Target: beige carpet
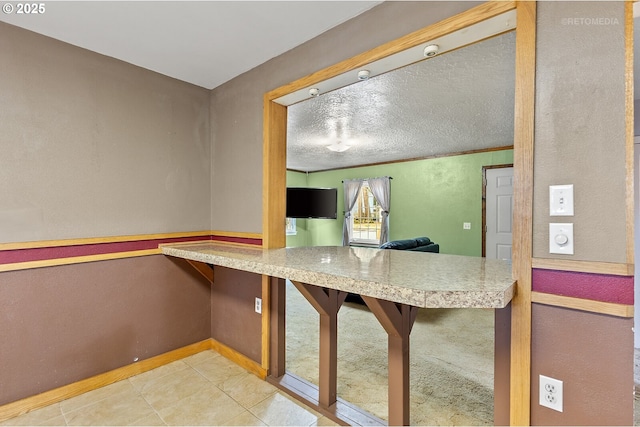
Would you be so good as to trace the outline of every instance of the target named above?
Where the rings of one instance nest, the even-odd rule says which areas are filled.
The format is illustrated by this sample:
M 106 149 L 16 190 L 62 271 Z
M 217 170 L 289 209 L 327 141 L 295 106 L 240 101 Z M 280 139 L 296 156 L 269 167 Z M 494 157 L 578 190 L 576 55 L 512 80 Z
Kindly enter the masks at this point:
M 421 309 L 411 335 L 411 425 L 493 425 L 493 387 L 494 317 L 493 310 L 473 309 Z M 381 419 L 387 419 L 387 336 L 371 312 L 364 306 L 346 302 L 339 312 L 338 337 L 338 396 L 362 408 Z M 291 284 L 287 283 L 286 337 L 287 341 L 287 370 L 313 383 L 318 384 L 318 314 Z

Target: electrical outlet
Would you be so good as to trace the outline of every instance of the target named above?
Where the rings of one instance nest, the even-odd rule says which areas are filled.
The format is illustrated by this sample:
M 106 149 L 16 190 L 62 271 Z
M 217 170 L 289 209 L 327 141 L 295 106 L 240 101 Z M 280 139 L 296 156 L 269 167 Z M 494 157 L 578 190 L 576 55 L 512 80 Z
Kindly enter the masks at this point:
M 261 298 L 256 297 L 255 300 L 255 311 L 256 313 L 261 314 L 262 310 L 262 302 Z
M 563 381 L 562 381 L 541 375 L 539 377 L 539 404 L 559 412 L 563 412 Z
M 471 228 L 471 223 L 469 222 L 464 222 L 463 225 L 463 229 L 466 230 L 470 230 Z

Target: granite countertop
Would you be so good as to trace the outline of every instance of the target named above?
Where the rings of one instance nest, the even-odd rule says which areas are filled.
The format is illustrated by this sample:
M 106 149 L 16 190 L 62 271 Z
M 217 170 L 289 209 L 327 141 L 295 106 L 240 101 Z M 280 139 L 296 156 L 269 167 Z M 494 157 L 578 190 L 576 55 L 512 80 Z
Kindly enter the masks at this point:
M 510 262 L 476 257 L 382 249 L 332 246 L 268 249 L 234 246 L 210 241 L 159 245 L 163 254 L 205 263 L 282 278 L 363 295 L 424 308 L 504 308 L 512 299 L 515 289 Z

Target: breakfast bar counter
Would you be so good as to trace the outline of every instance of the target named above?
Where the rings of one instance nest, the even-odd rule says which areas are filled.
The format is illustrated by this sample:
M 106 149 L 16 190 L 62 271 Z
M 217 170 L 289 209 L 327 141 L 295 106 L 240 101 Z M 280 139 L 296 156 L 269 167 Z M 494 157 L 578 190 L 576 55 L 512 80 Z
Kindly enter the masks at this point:
M 409 335 L 419 308 L 481 308 L 502 309 L 508 306 L 515 292 L 510 263 L 506 261 L 474 257 L 430 253 L 335 246 L 268 249 L 235 246 L 208 241 L 161 245 L 163 254 L 193 261 L 255 273 L 270 277 L 271 305 L 271 338 L 269 380 L 282 384 L 287 382 L 284 367 L 284 279 L 289 279 L 320 314 L 320 361 L 318 393 L 315 399 L 305 399 L 341 421 L 339 404 L 336 393 L 337 339 L 337 313 L 348 294 L 359 294 L 388 334 L 389 368 L 389 425 L 407 425 L 409 421 Z
M 161 245 L 162 254 L 305 283 L 322 287 L 424 308 L 504 308 L 512 299 L 515 287 L 511 272 L 511 264 L 505 261 L 477 257 L 362 248 L 328 246 L 269 249 L 233 246 L 208 242 Z

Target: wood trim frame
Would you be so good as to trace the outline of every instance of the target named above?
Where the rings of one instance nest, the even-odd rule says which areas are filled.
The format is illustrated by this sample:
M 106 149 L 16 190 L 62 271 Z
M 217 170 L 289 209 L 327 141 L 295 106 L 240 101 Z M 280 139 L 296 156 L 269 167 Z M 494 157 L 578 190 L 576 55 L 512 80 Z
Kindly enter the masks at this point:
M 260 364 L 229 347 L 213 339 L 209 339 L 210 349 L 218 353 L 259 377 L 260 379 L 265 380 L 267 376 L 267 370 L 263 368 Z
M 70 255 L 67 250 L 66 255 L 49 255 L 43 258 L 27 259 L 22 261 L 5 263 L 0 262 L 0 272 L 4 272 L 91 262 L 156 255 L 161 253 L 158 245 L 171 240 L 182 239 L 189 244 L 197 240 L 215 240 L 218 244 L 245 246 L 257 246 L 253 243 L 246 243 L 233 241 L 217 240 L 218 237 L 236 239 L 261 240 L 262 235 L 254 233 L 209 231 L 200 231 L 196 232 L 188 232 L 157 234 L 134 235 L 90 238 L 9 243 L 0 244 L 0 258 L 3 251 L 23 251 L 28 252 L 32 250 L 35 252 L 59 247 L 64 253 L 64 248 L 86 246 L 88 250 L 81 249 L 75 251 L 76 255 Z M 95 254 L 91 248 L 110 245 L 114 246 L 107 251 Z M 154 240 L 159 244 L 152 244 Z
M 531 393 L 531 340 L 532 318 L 531 296 L 532 286 L 533 208 L 533 184 L 535 109 L 536 35 L 537 6 L 536 1 L 517 1 L 515 85 L 514 138 L 514 219 L 513 241 L 517 242 L 512 253 L 512 274 L 517 283 L 516 293 L 512 301 L 511 332 L 510 420 L 510 425 L 530 425 Z
M 516 8 L 516 1 L 489 1 L 466 11 L 387 43 L 299 79 L 264 94 L 263 102 L 263 248 L 277 248 L 285 246 L 285 220 L 286 168 L 286 153 L 287 107 L 276 103 L 276 99 L 301 89 L 363 66 L 399 52 L 507 12 Z
M 634 275 L 634 264 L 610 263 L 606 262 L 586 261 L 559 259 L 532 258 L 532 268 L 536 268 L 552 270 L 567 271 L 600 274 L 627 276 Z
M 148 371 L 175 361 L 212 348 L 210 338 L 151 358 L 136 362 L 132 364 L 63 386 L 1 406 L 0 407 L 0 422 L 26 413 L 79 395 L 111 384 Z
M 634 317 L 634 305 L 629 305 L 590 300 L 586 299 L 564 296 L 533 291 L 532 294 L 532 302 L 542 304 L 590 312 L 594 313 L 603 314 L 619 317 L 628 318 Z
M 228 237 L 232 237 L 248 239 L 262 239 L 262 233 L 242 232 L 225 231 L 215 230 L 210 230 L 208 235 L 213 236 Z
M 318 170 L 310 171 L 303 171 L 291 169 L 287 169 L 294 172 L 305 173 L 309 173 L 324 172 L 338 170 L 359 168 L 372 166 L 376 166 L 409 162 L 442 158 L 465 155 L 508 150 L 512 150 L 514 146 L 504 146 L 500 147 L 497 147 L 463 151 L 459 152 L 441 154 L 398 160 L 363 164 L 355 166 L 351 166 Z
M 625 97 L 626 113 L 625 117 L 626 153 L 626 236 L 626 264 L 633 267 L 635 261 L 634 248 L 634 156 L 634 25 L 633 6 L 635 1 L 625 1 Z
M 56 266 L 68 265 L 81 263 L 130 258 L 143 256 L 156 255 L 161 253 L 161 249 L 154 249 L 112 253 L 96 255 L 92 255 L 73 257 L 52 259 L 6 264 L 0 264 L 0 272 L 4 272 Z
M 481 232 L 482 236 L 481 243 L 481 256 L 486 258 L 486 230 L 487 226 L 486 221 L 487 220 L 486 213 L 486 185 L 487 187 L 486 171 L 489 169 L 497 169 L 504 168 L 513 167 L 513 164 L 504 164 L 500 165 L 488 165 L 482 167 L 482 217 Z
M 262 379 L 266 379 L 267 371 L 254 361 L 213 339 L 209 338 L 205 340 L 140 361 L 85 379 L 7 404 L 0 407 L 0 422 L 26 413 L 82 394 L 117 382 L 207 350 L 215 351 Z
M 511 10 L 517 9 L 516 44 L 514 148 L 514 241 L 518 242 L 513 259 L 513 275 L 517 283 L 517 291 L 512 303 L 510 423 L 516 425 L 530 425 L 531 349 L 531 281 L 533 180 L 536 26 L 536 3 L 529 1 L 490 1 L 439 22 L 324 69 L 318 71 L 266 93 L 263 100 L 263 248 L 277 248 L 285 246 L 286 131 L 286 117 L 287 107 L 277 104 L 274 100 L 337 75 L 357 69 L 369 63 Z M 270 333 L 268 327 L 263 333 Z
M 27 242 L 7 243 L 0 243 L 0 251 L 6 250 L 29 249 L 51 247 L 72 246 L 111 243 L 146 240 L 169 239 L 186 237 L 209 236 L 215 232 L 209 231 L 195 231 L 193 232 L 184 232 L 134 235 L 114 236 L 88 238 L 49 240 Z
M 0 243 L 0 251 L 56 247 L 101 244 L 150 240 L 171 239 L 190 237 L 210 237 L 214 236 L 225 237 L 232 237 L 250 239 L 262 239 L 262 233 L 235 232 L 212 230 L 206 231 L 182 232 L 169 233 L 112 236 L 86 238 L 51 240 L 25 242 L 5 243 Z

